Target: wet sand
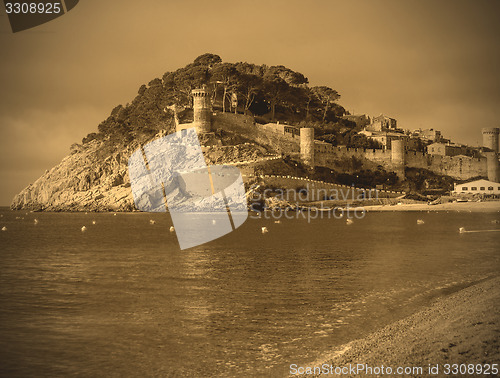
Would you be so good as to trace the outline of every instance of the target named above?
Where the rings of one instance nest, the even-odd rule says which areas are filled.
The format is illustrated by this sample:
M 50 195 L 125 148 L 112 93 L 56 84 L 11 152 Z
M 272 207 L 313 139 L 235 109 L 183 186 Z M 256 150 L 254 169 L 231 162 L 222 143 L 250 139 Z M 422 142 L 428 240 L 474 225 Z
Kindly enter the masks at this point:
M 427 308 L 371 334 L 365 338 L 353 341 L 340 347 L 311 366 L 321 366 L 325 364 L 337 367 L 359 364 L 366 364 L 373 367 L 384 365 L 394 367 L 423 367 L 423 374 L 408 374 L 403 376 L 428 376 L 429 364 L 434 367 L 439 363 L 439 374 L 434 376 L 445 376 L 445 364 L 482 364 L 500 364 L 500 277 L 493 277 L 437 300 Z M 354 376 L 353 373 L 341 376 Z

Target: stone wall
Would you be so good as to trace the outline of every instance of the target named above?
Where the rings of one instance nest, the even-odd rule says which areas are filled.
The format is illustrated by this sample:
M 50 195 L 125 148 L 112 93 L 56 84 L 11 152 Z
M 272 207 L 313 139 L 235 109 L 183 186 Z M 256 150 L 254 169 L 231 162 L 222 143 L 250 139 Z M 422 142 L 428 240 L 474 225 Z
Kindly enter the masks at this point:
M 264 125 L 256 124 L 252 117 L 225 113 L 221 113 L 213 116 L 213 125 L 214 129 L 220 128 L 240 134 L 254 140 L 259 144 L 269 147 L 277 153 L 282 153 L 288 155 L 295 155 L 300 152 L 300 136 L 293 132 L 292 126 L 278 124 L 268 124 Z M 454 156 L 433 156 L 422 152 L 410 151 L 405 151 L 405 163 L 407 167 L 427 169 L 438 174 L 451 176 L 457 179 L 464 180 L 479 176 L 487 177 L 487 158 L 473 158 L 462 155 Z M 335 146 L 315 140 L 314 146 L 315 154 L 314 158 L 316 166 L 322 166 L 334 169 L 338 166 L 339 161 L 355 158 L 361 161 L 365 169 L 374 169 L 381 164 L 386 170 L 395 171 L 398 167 L 392 160 L 392 150 L 352 148 L 348 148 L 344 146 Z

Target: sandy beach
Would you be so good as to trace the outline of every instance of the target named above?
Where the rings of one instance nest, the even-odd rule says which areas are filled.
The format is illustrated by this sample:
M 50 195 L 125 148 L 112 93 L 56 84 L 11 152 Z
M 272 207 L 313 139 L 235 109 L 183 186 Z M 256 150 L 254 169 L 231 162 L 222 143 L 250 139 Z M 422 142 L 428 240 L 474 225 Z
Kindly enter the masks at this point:
M 489 369 L 491 374 L 486 376 L 496 376 L 493 366 L 500 363 L 500 311 L 498 305 L 500 301 L 500 277 L 492 277 L 447 296 L 438 299 L 428 307 L 410 316 L 385 327 L 363 338 L 341 346 L 321 360 L 310 365 L 319 368 L 327 366 L 334 369 L 360 364 L 365 364 L 373 368 L 383 366 L 393 368 L 392 374 L 407 376 L 471 376 L 474 374 L 454 374 L 446 370 L 455 368 L 460 369 L 460 365 L 475 365 L 469 369 L 484 370 Z M 396 374 L 395 368 L 422 367 L 422 373 Z M 363 371 L 353 374 L 347 370 L 341 376 L 382 376 L 388 374 L 367 374 Z M 434 369 L 433 374 L 429 374 L 429 367 Z M 312 376 L 326 375 L 324 372 Z
M 450 202 L 441 204 L 431 205 L 424 203 L 403 203 L 399 205 L 382 205 L 364 206 L 365 210 L 370 212 L 383 211 L 441 211 L 474 212 L 500 212 L 500 201 L 486 201 L 482 202 Z

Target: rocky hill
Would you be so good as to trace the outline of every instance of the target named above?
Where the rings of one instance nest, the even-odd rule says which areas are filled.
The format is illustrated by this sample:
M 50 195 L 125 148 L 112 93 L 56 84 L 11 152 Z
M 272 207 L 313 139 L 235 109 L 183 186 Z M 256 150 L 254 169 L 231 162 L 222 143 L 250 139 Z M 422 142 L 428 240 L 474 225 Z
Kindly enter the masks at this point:
M 23 190 L 13 200 L 10 208 L 55 211 L 129 211 L 134 209 L 128 174 L 128 157 L 141 145 L 154 138 L 174 131 L 174 113 L 170 110 L 175 104 L 181 122 L 189 122 L 192 118 L 191 100 L 189 95 L 192 89 L 205 85 L 212 89 L 214 109 L 220 112 L 229 111 L 250 114 L 265 121 L 280 120 L 287 122 L 310 122 L 321 129 L 323 124 L 329 133 L 339 129 L 348 134 L 353 128 L 353 124 L 340 118 L 346 111 L 335 102 L 340 96 L 335 90 L 327 87 L 309 87 L 307 77 L 284 66 L 255 65 L 248 63 L 224 63 L 217 55 L 204 54 L 187 66 L 154 79 L 139 88 L 138 95 L 128 104 L 115 107 L 108 118 L 98 126 L 98 131 L 84 137 L 81 144 L 72 144 L 70 154 L 57 165 Z M 251 140 L 239 141 L 233 136 L 231 141 L 216 135 L 219 140 L 204 151 L 208 164 L 252 160 L 273 153 L 269 148 L 253 144 Z M 236 109 L 232 108 L 229 94 L 235 92 L 240 102 Z

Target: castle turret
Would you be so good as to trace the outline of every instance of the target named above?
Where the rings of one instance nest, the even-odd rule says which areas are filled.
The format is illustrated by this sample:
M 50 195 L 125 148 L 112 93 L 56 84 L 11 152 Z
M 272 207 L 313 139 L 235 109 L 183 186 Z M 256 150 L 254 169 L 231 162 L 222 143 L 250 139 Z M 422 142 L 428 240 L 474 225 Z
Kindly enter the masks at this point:
M 193 99 L 194 121 L 193 123 L 197 131 L 202 133 L 206 133 L 211 131 L 211 105 L 210 94 L 206 88 L 201 88 L 199 89 L 194 89 L 192 92 Z
M 394 170 L 398 176 L 400 180 L 405 180 L 405 144 L 404 140 L 392 140 L 391 145 L 391 160 Z
M 314 128 L 300 128 L 300 153 L 301 159 L 304 165 L 311 167 L 309 168 L 314 168 Z
M 482 129 L 483 141 L 483 147 L 489 148 L 493 151 L 498 154 L 499 152 L 499 139 L 500 129 L 498 128 L 484 128 Z
M 500 171 L 498 157 L 497 153 L 493 152 L 485 152 L 485 155 L 487 159 L 487 170 L 488 180 L 491 181 L 496 182 L 500 182 Z

